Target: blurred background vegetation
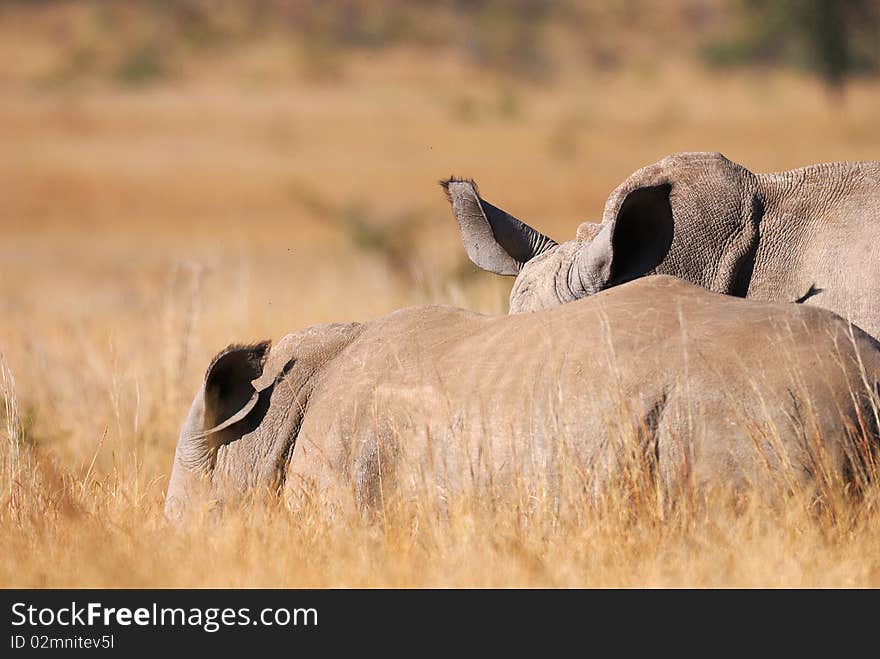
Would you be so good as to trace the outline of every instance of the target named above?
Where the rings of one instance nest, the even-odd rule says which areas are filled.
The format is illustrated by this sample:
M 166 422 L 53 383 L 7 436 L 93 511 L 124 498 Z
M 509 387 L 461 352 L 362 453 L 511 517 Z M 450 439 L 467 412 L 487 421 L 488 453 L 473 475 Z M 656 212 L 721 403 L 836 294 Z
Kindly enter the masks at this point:
M 54 65 L 34 66 L 30 73 L 42 72 L 46 81 L 61 84 L 89 78 L 102 78 L 133 85 L 190 75 L 189 64 L 222 51 L 246 48 L 257 43 L 276 42 L 311 75 L 330 78 L 341 73 L 347 55 L 409 45 L 432 52 L 453 52 L 481 67 L 537 82 L 551 76 L 564 65 L 610 69 L 633 64 L 644 66 L 654 58 L 674 56 L 696 57 L 711 65 L 792 67 L 817 73 L 833 88 L 840 88 L 848 76 L 876 73 L 880 64 L 880 0 L 674 0 L 670 2 L 631 0 L 600 2 L 586 0 L 214 0 L 2 0 L 2 18 L 5 24 L 27 28 L 33 38 L 45 37 L 55 46 Z
M 876 74 L 880 65 L 880 3 L 876 0 L 740 0 L 736 5 L 742 23 L 734 34 L 708 42 L 702 51 L 708 62 L 720 65 L 738 65 L 755 64 L 789 66 L 817 73 L 834 90 L 840 91 L 848 75 Z

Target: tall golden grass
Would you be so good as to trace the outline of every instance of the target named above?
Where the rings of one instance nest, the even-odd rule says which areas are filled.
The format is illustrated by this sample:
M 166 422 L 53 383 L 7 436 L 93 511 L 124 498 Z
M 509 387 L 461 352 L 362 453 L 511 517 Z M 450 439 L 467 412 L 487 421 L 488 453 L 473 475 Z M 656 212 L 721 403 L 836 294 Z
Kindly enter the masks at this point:
M 677 150 L 719 150 L 755 170 L 781 169 L 824 160 L 878 158 L 880 84 L 854 81 L 842 106 L 831 105 L 818 82 L 773 71 L 713 73 L 676 56 L 648 58 L 611 72 L 570 64 L 543 85 L 495 75 L 453 55 L 400 46 L 345 61 L 345 75 L 331 80 L 306 73 L 271 41 L 192 62 L 185 77 L 132 88 L 94 80 L 72 85 L 45 84 L 58 53 L 42 40 L 27 40 L 28 22 L 10 23 L 10 42 L 28 63 L 0 79 L 0 405 L 2 452 L 0 503 L 0 586 L 455 586 L 880 586 L 880 517 L 873 489 L 861 505 L 818 512 L 796 496 L 779 508 L 722 506 L 704 513 L 684 506 L 670 517 L 646 500 L 624 498 L 561 515 L 548 501 L 487 511 L 461 500 L 441 520 L 430 511 L 391 515 L 384 525 L 357 513 L 331 517 L 319 505 L 289 513 L 270 503 L 177 531 L 167 525 L 161 511 L 179 425 L 211 355 L 229 342 L 279 337 L 292 329 L 323 321 L 368 319 L 408 304 L 443 302 L 503 314 L 509 282 L 474 270 L 464 258 L 448 208 L 434 181 L 451 173 L 476 177 L 486 197 L 557 238 L 572 238 L 578 221 L 599 218 L 607 192 L 636 168 Z

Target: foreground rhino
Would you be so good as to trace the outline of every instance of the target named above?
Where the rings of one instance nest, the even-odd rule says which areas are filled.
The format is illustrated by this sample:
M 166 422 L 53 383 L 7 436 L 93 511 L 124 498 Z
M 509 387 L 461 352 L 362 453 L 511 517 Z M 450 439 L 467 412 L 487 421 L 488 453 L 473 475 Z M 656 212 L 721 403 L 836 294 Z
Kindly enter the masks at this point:
M 584 223 L 579 227 L 576 240 L 559 244 L 481 199 L 473 182 L 452 179 L 444 182 L 469 256 L 476 265 L 499 274 L 517 276 L 510 297 L 510 313 L 544 309 L 575 300 L 649 273 L 671 274 L 716 292 L 759 299 L 816 304 L 851 320 L 874 337 L 880 338 L 880 162 L 828 163 L 780 173 L 756 175 L 718 153 L 685 153 L 670 156 L 633 174 L 608 197 L 602 224 Z
M 564 469 L 574 469 L 587 491 L 601 494 L 619 474 L 623 462 L 636 453 L 667 491 L 682 484 L 768 485 L 774 475 L 786 471 L 785 480 L 814 487 L 819 479 L 845 480 L 865 475 L 865 460 L 878 438 L 874 388 L 880 374 L 880 344 L 828 311 L 804 306 L 750 301 L 714 294 L 675 278 L 658 276 L 639 279 L 601 294 L 540 313 L 492 317 L 443 306 L 411 307 L 367 323 L 321 325 L 288 335 L 270 351 L 267 343 L 226 348 L 213 361 L 180 433 L 165 508 L 177 515 L 202 491 L 216 501 L 234 497 L 259 487 L 293 498 L 304 492 L 318 493 L 322 502 L 349 500 L 372 506 L 393 493 L 403 496 L 502 493 L 516 487 L 557 487 Z

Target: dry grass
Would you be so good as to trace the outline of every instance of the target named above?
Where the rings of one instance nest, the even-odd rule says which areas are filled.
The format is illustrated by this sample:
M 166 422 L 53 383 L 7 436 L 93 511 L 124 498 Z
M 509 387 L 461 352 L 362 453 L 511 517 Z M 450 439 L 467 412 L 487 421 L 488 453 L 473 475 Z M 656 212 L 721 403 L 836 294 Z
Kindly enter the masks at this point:
M 648 504 L 613 506 L 560 516 L 543 503 L 527 514 L 517 510 L 479 511 L 464 502 L 442 523 L 428 512 L 396 518 L 384 527 L 358 515 L 330 518 L 320 509 L 229 517 L 177 533 L 163 523 L 161 508 L 179 423 L 207 362 L 227 342 L 279 337 L 297 327 L 330 320 L 367 319 L 407 304 L 442 301 L 490 312 L 504 312 L 508 281 L 477 273 L 464 263 L 454 226 L 436 180 L 451 173 L 474 176 L 488 198 L 559 238 L 573 237 L 577 221 L 600 216 L 606 193 L 632 170 L 673 151 L 717 150 L 759 171 L 824 160 L 877 158 L 880 137 L 876 119 L 880 85 L 867 81 L 852 84 L 845 107 L 831 108 L 820 86 L 808 79 L 772 72 L 712 74 L 674 58 L 608 73 L 573 66 L 542 86 L 496 77 L 454 56 L 399 49 L 371 53 L 347 64 L 345 77 L 331 82 L 281 70 L 272 44 L 216 55 L 210 67 L 194 64 L 187 78 L 135 89 L 100 83 L 60 88 L 34 83 L 52 52 L 27 42 L 32 77 L 7 75 L 0 85 L 0 372 L 3 461 L 0 519 L 0 586 L 374 585 L 587 586 L 694 585 L 879 586 L 880 518 L 873 493 L 860 508 L 823 516 L 797 500 L 779 510 L 755 509 L 664 517 Z M 398 225 L 405 239 L 380 229 Z

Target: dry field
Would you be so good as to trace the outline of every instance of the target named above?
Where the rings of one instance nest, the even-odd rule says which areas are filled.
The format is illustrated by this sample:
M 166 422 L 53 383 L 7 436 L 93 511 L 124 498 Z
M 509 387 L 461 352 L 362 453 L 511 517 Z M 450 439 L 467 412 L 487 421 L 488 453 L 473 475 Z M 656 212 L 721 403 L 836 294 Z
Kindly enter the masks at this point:
M 880 586 L 880 510 L 875 492 L 859 508 L 840 506 L 817 512 L 796 499 L 778 509 L 681 511 L 670 517 L 636 497 L 562 516 L 545 501 L 528 510 L 482 511 L 465 503 L 442 521 L 429 511 L 390 517 L 383 526 L 358 515 L 331 518 L 318 507 L 293 513 L 272 508 L 212 521 L 178 532 L 165 525 L 161 510 L 179 425 L 212 354 L 229 342 L 281 337 L 290 330 L 324 321 L 369 319 L 405 305 L 442 301 L 491 313 L 504 312 L 509 281 L 476 271 L 466 260 L 437 180 L 452 173 L 476 177 L 485 196 L 555 237 L 571 237 L 578 221 L 600 217 L 604 198 L 629 172 L 675 150 L 717 150 L 755 170 L 781 169 L 824 160 L 877 158 L 880 153 L 880 83 L 856 80 L 842 106 L 831 106 L 820 84 L 795 74 L 766 71 L 717 73 L 675 59 L 610 72 L 572 67 L 542 85 L 499 76 L 450 56 L 403 48 L 371 52 L 348 62 L 341 77 L 278 70 L 274 44 L 234 52 L 162 84 L 129 87 L 93 81 L 73 86 L 43 84 L 23 65 L 0 76 L 0 271 L 0 586 Z M 39 63 L 50 56 L 10 37 L 1 49 Z

